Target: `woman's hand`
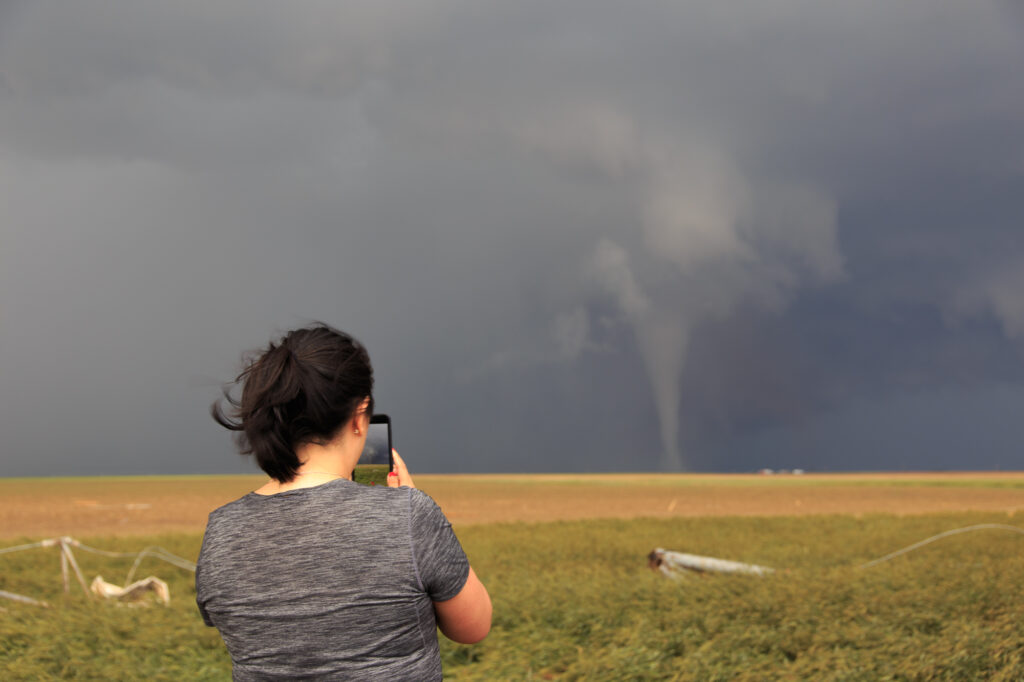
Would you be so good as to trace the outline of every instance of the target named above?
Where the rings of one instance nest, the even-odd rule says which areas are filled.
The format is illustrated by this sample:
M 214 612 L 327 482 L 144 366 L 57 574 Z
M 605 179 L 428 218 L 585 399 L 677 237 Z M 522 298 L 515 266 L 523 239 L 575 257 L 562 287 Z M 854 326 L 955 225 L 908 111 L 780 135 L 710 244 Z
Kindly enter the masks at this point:
M 413 480 L 408 470 L 404 461 L 396 450 L 392 449 L 392 453 L 394 461 L 394 471 L 390 472 L 387 477 L 387 483 L 388 487 L 396 488 L 402 486 L 415 488 Z

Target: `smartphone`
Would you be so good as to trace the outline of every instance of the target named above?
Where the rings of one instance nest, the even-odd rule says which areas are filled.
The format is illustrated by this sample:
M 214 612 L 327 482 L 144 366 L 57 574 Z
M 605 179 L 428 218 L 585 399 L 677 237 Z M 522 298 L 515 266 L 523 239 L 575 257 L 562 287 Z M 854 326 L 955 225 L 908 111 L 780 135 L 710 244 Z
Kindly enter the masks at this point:
M 364 448 L 357 463 L 352 475 L 352 481 L 366 485 L 387 485 L 387 474 L 393 470 L 392 441 L 391 421 L 389 416 L 384 414 L 374 414 L 371 418 Z

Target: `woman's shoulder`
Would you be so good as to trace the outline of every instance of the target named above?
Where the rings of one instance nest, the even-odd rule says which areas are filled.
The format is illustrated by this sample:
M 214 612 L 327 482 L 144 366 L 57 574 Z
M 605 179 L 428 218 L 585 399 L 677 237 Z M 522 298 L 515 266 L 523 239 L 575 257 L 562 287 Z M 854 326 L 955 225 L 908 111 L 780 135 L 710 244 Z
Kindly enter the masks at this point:
M 250 492 L 217 508 L 210 512 L 209 517 L 211 520 L 231 515 L 234 513 L 241 513 L 244 509 L 250 505 L 254 498 L 265 497 L 254 492 Z
M 418 522 L 437 523 L 450 525 L 448 520 L 441 506 L 428 494 L 418 489 L 406 489 L 410 491 L 409 496 L 409 500 L 410 512 L 414 523 Z

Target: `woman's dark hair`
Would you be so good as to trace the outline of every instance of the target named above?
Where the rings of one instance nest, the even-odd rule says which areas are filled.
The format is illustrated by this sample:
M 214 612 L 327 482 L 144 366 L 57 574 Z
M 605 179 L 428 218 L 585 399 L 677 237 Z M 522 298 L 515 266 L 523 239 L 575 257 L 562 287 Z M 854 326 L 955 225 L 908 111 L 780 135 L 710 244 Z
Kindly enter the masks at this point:
M 307 443 L 325 444 L 331 441 L 354 414 L 364 399 L 370 398 L 367 414 L 372 414 L 373 371 L 365 348 L 353 337 L 322 323 L 289 332 L 276 344 L 272 342 L 263 352 L 247 355 L 244 370 L 224 390 L 224 398 L 213 403 L 210 413 L 219 424 L 236 433 L 235 439 L 241 453 L 253 455 L 258 465 L 272 478 L 283 483 L 293 479 L 300 464 L 295 449 Z M 241 399 L 231 396 L 232 387 L 242 384 Z

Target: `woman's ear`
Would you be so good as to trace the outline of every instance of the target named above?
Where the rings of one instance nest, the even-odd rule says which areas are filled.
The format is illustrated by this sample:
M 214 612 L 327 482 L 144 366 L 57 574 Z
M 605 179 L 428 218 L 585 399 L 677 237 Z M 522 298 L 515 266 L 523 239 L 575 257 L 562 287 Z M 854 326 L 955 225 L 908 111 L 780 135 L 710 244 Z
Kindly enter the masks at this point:
M 369 426 L 370 416 L 368 412 L 370 404 L 370 400 L 368 396 L 360 404 L 352 418 L 352 427 L 353 431 L 356 435 L 367 432 Z

